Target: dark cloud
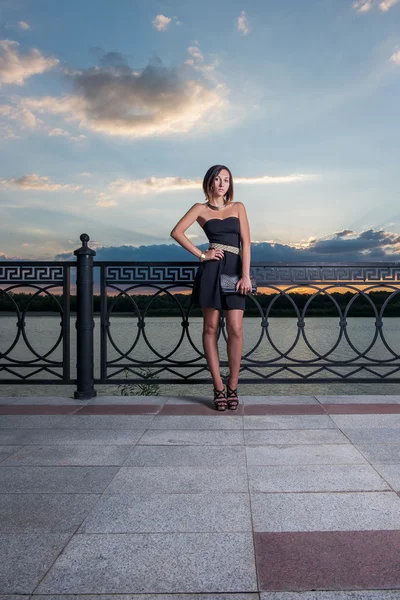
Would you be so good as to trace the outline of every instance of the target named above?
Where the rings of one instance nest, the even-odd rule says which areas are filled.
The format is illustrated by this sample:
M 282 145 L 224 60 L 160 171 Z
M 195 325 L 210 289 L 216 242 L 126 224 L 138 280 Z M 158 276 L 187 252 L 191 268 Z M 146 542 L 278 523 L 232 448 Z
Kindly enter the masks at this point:
M 311 241 L 307 247 L 301 248 L 285 244 L 265 242 L 252 244 L 251 253 L 251 262 L 271 262 L 275 261 L 290 262 L 357 262 L 380 261 L 400 261 L 400 235 L 391 232 L 367 230 L 350 239 L 348 235 L 343 237 L 336 234 L 330 239 L 318 240 Z M 97 253 L 96 260 L 139 261 L 187 261 L 196 260 L 194 256 L 189 253 L 176 243 L 157 245 L 144 245 L 137 247 L 128 246 L 112 247 L 97 247 Z M 65 260 L 72 260 L 71 255 L 64 253 L 57 255 L 56 259 Z M 207 249 L 208 243 L 198 245 L 198 249 Z
M 354 232 L 351 230 L 347 229 L 343 230 L 344 231 L 334 233 L 334 236 L 339 237 L 346 237 L 344 236 L 352 235 Z
M 24 99 L 23 104 L 41 113 L 64 115 L 67 120 L 77 120 L 82 127 L 107 134 L 139 138 L 188 131 L 212 123 L 214 119 L 218 120 L 229 105 L 227 98 L 229 91 L 216 75 L 214 66 L 204 64 L 202 59 L 194 57 L 177 66 L 164 66 L 159 56 L 154 56 L 145 68 L 136 69 L 131 67 L 124 56 L 117 52 L 108 52 L 98 58 L 96 66 L 90 68 L 76 70 L 66 67 L 62 70 L 73 85 L 73 93 L 60 98 L 48 97 L 44 99 L 30 98 Z
M 400 236 L 396 233 L 386 232 L 383 230 L 377 230 L 369 229 L 357 235 L 352 232 L 352 237 L 348 234 L 343 236 L 336 234 L 330 239 L 316 240 L 308 247 L 308 252 L 314 255 L 327 256 L 326 260 L 339 260 L 342 255 L 354 257 L 350 260 L 367 260 L 374 252 L 374 256 L 378 256 L 377 249 L 381 249 L 383 258 L 380 260 L 394 260 L 391 253 L 400 242 Z M 343 230 L 347 232 L 350 230 Z

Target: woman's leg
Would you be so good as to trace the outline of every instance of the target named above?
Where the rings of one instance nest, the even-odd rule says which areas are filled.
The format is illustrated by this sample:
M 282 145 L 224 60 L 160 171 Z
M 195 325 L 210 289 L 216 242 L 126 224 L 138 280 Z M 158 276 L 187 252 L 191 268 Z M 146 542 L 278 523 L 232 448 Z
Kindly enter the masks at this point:
M 221 378 L 217 337 L 218 333 L 219 313 L 219 309 L 209 308 L 203 308 L 203 329 L 202 340 L 208 366 L 210 370 L 214 386 L 215 389 L 221 390 L 224 384 Z
M 224 310 L 227 330 L 227 351 L 229 367 L 229 373 L 228 384 L 231 389 L 235 389 L 237 387 L 243 347 L 243 317 L 244 311 L 237 309 L 231 309 L 227 310 Z

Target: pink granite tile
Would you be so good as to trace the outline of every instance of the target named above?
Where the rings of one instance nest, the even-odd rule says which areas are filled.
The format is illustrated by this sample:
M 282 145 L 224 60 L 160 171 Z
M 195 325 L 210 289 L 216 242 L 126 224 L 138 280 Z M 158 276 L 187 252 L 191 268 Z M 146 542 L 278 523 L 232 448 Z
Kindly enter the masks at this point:
M 160 405 L 152 404 L 147 405 L 145 404 L 123 404 L 119 405 L 115 404 L 104 405 L 98 404 L 99 405 L 92 404 L 94 405 L 86 405 L 79 409 L 77 415 L 125 415 L 148 414 L 154 414 L 158 413 L 160 409 Z
M 162 415 L 172 415 L 177 416 L 188 415 L 213 415 L 218 414 L 212 403 L 210 405 L 198 404 L 165 404 L 159 414 Z M 243 415 L 243 404 L 239 404 L 238 408 L 235 410 L 226 409 L 225 411 L 217 412 L 220 414 L 223 412 L 230 415 Z
M 381 589 L 400 589 L 400 531 L 325 531 L 314 532 L 254 533 L 257 566 L 260 590 L 272 591 L 331 590 Z
M 378 403 L 360 404 L 351 403 L 347 404 L 324 404 L 323 406 L 326 412 L 332 414 L 396 414 L 400 413 L 400 404 L 390 403 L 386 404 Z
M 49 415 L 68 414 L 72 414 L 79 410 L 79 406 L 73 405 L 0 405 L 0 415 Z
M 316 414 L 326 414 L 323 406 L 316 404 L 278 404 L 272 405 L 253 404 L 255 405 L 246 404 L 244 410 L 244 415 L 302 415 L 307 414 L 311 415 Z

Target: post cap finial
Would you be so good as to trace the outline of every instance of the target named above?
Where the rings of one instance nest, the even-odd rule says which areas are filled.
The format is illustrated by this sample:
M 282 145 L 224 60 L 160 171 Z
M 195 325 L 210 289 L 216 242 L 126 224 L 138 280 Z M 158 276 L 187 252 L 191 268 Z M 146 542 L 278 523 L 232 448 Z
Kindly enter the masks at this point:
M 87 233 L 83 233 L 80 235 L 80 239 L 82 243 L 81 247 L 74 251 L 74 255 L 77 256 L 82 256 L 84 255 L 93 256 L 97 255 L 95 251 L 88 247 L 88 243 L 90 239 L 90 237 Z

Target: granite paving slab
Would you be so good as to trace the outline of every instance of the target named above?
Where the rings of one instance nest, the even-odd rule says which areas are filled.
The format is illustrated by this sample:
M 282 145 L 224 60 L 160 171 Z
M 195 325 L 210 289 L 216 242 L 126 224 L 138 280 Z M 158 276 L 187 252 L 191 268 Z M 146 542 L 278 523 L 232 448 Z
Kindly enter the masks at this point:
M 16 452 L 2 463 L 2 466 L 18 465 L 47 466 L 115 466 L 122 465 L 133 449 L 134 445 L 107 445 L 101 446 L 87 445 L 58 444 L 50 446 L 26 446 Z
M 355 414 L 365 415 L 370 414 L 400 414 L 400 403 L 382 403 L 378 404 L 372 403 L 366 403 L 362 404 L 358 403 L 359 404 L 328 404 L 320 405 L 323 410 L 330 415 L 339 414 Z
M 300 395 L 286 396 L 279 396 L 275 395 L 267 396 L 244 396 L 240 395 L 240 400 L 246 405 L 257 405 L 255 404 L 267 405 L 271 404 L 279 405 L 307 404 L 305 405 L 312 404 L 318 405 L 319 403 L 315 396 Z
M 213 404 L 212 396 L 212 392 L 208 395 L 200 395 L 188 396 L 184 395 L 180 396 L 172 396 L 166 397 L 166 405 L 169 404 L 178 405 L 176 404 L 187 405 L 198 405 L 209 406 Z
M 291 404 L 293 405 L 285 404 L 253 404 L 242 405 L 243 409 L 243 414 L 247 416 L 279 415 L 326 415 L 328 411 L 321 404 L 316 403 L 314 404 Z M 400 412 L 400 404 L 392 405 L 389 406 L 395 406 Z
M 61 405 L 57 404 L 53 405 L 31 405 L 33 404 L 26 405 L 17 404 L 13 405 L 0 405 L 0 415 L 60 415 L 73 414 L 84 408 L 71 405 Z
M 396 491 L 400 491 L 400 463 L 396 464 L 390 464 L 380 463 L 374 462 L 374 467 L 381 477 Z
M 371 590 L 333 591 L 326 591 L 320 590 L 316 591 L 296 592 L 260 592 L 260 600 L 399 600 L 400 596 L 399 591 L 395 590 L 386 590 L 380 589 L 375 591 Z
M 337 429 L 319 429 L 312 430 L 307 429 L 303 430 L 244 430 L 244 437 L 246 446 L 252 445 L 259 446 L 273 445 L 272 446 L 285 444 L 288 445 L 312 444 L 310 445 L 321 444 L 348 444 L 349 440 L 342 432 Z
M 218 417 L 224 416 L 228 419 L 233 413 L 235 417 L 240 416 L 244 414 L 244 405 L 240 403 L 235 411 L 226 410 L 225 412 L 217 412 L 212 404 L 190 404 L 186 403 L 176 404 L 165 404 L 159 412 L 159 416 L 197 416 Z M 399 405 L 395 404 L 398 408 Z
M 193 430 L 189 431 L 179 430 L 147 430 L 140 438 L 138 445 L 186 445 L 217 446 L 223 446 L 244 445 L 243 429 L 235 430 L 197 431 Z
M 243 421 L 241 416 L 231 416 L 224 413 L 223 415 L 215 414 L 212 416 L 183 416 L 185 415 L 178 416 L 156 415 L 148 429 L 153 430 L 157 429 L 166 430 L 177 429 L 188 430 L 194 430 L 198 431 L 203 430 L 237 430 L 243 428 Z
M 137 445 L 126 460 L 123 466 L 155 466 L 159 467 L 164 466 L 210 466 L 214 465 L 235 466 L 246 466 L 246 461 L 245 448 L 242 446 L 224 446 L 222 449 L 219 445 L 214 447 L 210 446 L 203 447 L 199 446 L 153 446 Z
M 43 429 L 52 428 L 58 425 L 62 420 L 66 418 L 65 415 L 0 415 L 0 429 L 29 429 L 34 428 Z
M 32 430 L 14 429 L 0 429 L 0 445 L 5 446 L 12 445 L 21 447 L 19 446 L 26 444 Z M 41 433 L 43 436 L 43 432 L 38 432 Z
M 160 594 L 114 594 L 78 595 L 44 595 L 36 594 L 32 596 L 32 600 L 259 600 L 259 593 L 234 593 L 212 594 L 167 594 L 163 593 L 161 597 Z M 26 596 L 18 597 L 5 597 L 4 600 L 26 600 Z M 0 600 L 4 599 L 0 594 Z
M 254 531 L 261 532 L 355 530 L 400 530 L 400 498 L 395 492 L 351 492 L 319 493 L 297 493 L 251 494 L 252 511 Z
M 46 467 L 4 466 L 0 465 L 0 491 L 2 494 L 7 493 L 20 493 L 24 494 L 29 493 L 71 493 L 75 494 L 82 493 L 102 493 L 114 477 L 118 471 L 118 467 Z
M 335 429 L 336 425 L 330 416 L 326 415 L 264 415 L 262 416 L 244 416 L 243 421 L 244 429 L 281 429 L 285 430 L 296 429 L 319 429 L 330 428 Z
M 314 532 L 254 533 L 257 562 L 257 568 L 260 590 L 282 591 L 319 590 L 390 589 L 400 589 L 399 555 L 400 551 L 400 531 L 326 531 Z
M 373 463 L 377 462 L 377 463 L 400 464 L 400 443 L 396 444 L 358 444 L 357 446 L 358 450 L 362 453 L 369 462 Z
M 137 493 L 141 494 L 162 493 L 184 493 L 225 492 L 237 493 L 248 491 L 246 468 L 238 466 L 220 466 L 216 465 L 208 467 L 121 467 L 105 492 L 112 495 L 116 494 Z
M 357 428 L 367 429 L 368 428 L 383 428 L 400 429 L 400 414 L 386 414 L 346 415 L 341 415 L 333 414 L 329 416 L 340 429 Z
M 112 430 L 116 429 L 123 430 L 139 429 L 144 430 L 148 428 L 154 419 L 154 415 L 70 415 L 66 415 L 57 424 L 57 428 L 86 429 L 92 429 L 97 430 L 101 429 Z
M 4 446 L 0 446 L 0 463 L 10 456 L 11 456 L 15 453 L 22 448 L 22 446 L 8 445 L 2 445 Z
M 369 464 L 358 450 L 349 444 L 337 444 L 331 445 L 327 444 L 305 445 L 290 445 L 281 444 L 272 446 L 255 446 L 246 448 L 247 465 L 293 465 L 297 464 L 301 465 L 324 464 Z
M 41 533 L 39 534 L 0 534 L 0 590 L 5 594 L 28 594 L 32 593 L 70 538 L 68 534 L 57 534 Z
M 158 405 L 163 405 L 168 401 L 169 397 L 167 396 L 121 396 L 98 396 L 85 403 L 89 406 L 104 405 L 145 405 L 149 404 Z
M 217 532 L 252 531 L 249 497 L 248 493 L 234 494 L 229 493 L 169 494 L 147 494 L 143 496 L 133 493 L 116 496 L 103 496 L 80 527 L 79 533 L 132 533 Z
M 285 465 L 281 466 L 248 466 L 249 486 L 251 492 L 311 492 L 334 491 L 378 491 L 391 490 L 389 484 L 380 477 L 372 467 L 361 465 L 354 466 L 344 465 L 328 465 L 290 466 Z
M 74 533 L 101 496 L 93 494 L 2 494 L 0 496 L 0 533 Z
M 80 429 L 82 430 L 64 429 L 58 429 L 36 430 L 32 429 L 22 430 L 0 430 L 0 443 L 6 445 L 10 444 L 27 445 L 77 444 L 110 445 L 133 445 L 140 439 L 143 434 L 143 430 L 122 430 L 118 429 L 112 430 Z
M 90 404 L 75 410 L 76 416 L 105 415 L 156 415 L 164 406 L 160 404 L 134 404 L 136 405 L 128 404 L 114 404 L 108 405 L 104 404 L 94 405 Z M 400 410 L 400 406 L 396 404 L 390 406 L 396 406 Z
M 400 395 L 387 395 L 386 397 L 388 398 L 390 402 L 395 402 L 400 403 Z
M 62 594 L 158 593 L 255 592 L 257 588 L 252 533 L 237 533 L 176 533 L 154 534 L 117 534 L 77 535 L 73 538 L 35 591 L 42 594 Z M 232 556 L 241 558 L 232 562 Z
M 0 396 L 0 404 L 5 404 L 38 405 L 42 404 L 61 405 L 69 405 L 79 407 L 90 402 L 92 400 L 77 400 L 72 397 L 64 396 L 39 396 L 29 395 L 23 396 L 19 395 L 17 396 Z
M 234 593 L 212 594 L 167 594 L 163 593 L 161 597 L 160 594 L 118 594 L 114 595 L 110 594 L 83 595 L 44 595 L 36 594 L 32 596 L 32 600 L 259 600 L 259 593 Z M 25 595 L 20 597 L 8 597 L 4 600 L 27 600 Z M 0 600 L 4 599 L 0 594 Z
M 345 434 L 349 441 L 356 445 L 373 444 L 399 444 L 400 434 L 398 428 L 383 427 L 373 428 L 362 428 L 358 427 L 356 428 L 346 428 Z
M 357 403 L 364 404 L 373 403 L 371 404 L 380 403 L 384 404 L 386 403 L 399 402 L 395 398 L 400 398 L 400 397 L 389 396 L 385 395 L 369 395 L 316 395 L 316 400 L 322 404 L 352 404 Z

